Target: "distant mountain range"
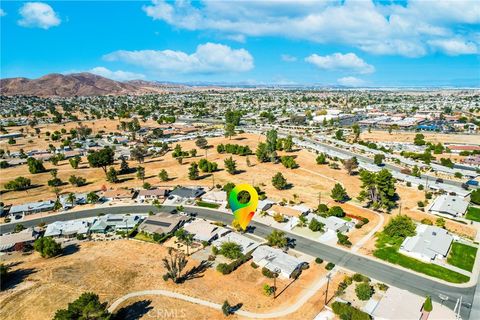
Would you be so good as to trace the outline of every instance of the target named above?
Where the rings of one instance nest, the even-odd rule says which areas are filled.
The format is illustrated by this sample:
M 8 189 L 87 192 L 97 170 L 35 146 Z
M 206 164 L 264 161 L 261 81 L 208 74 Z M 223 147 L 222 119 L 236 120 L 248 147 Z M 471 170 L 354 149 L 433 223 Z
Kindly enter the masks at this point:
M 123 95 L 130 94 L 137 95 L 153 93 L 161 93 L 196 90 L 224 90 L 228 88 L 233 89 L 273 88 L 292 89 L 326 89 L 337 90 L 352 89 L 356 90 L 360 89 L 373 90 L 408 90 L 449 89 L 459 89 L 462 82 L 458 81 L 459 86 L 443 86 L 431 87 L 427 86 L 397 87 L 377 87 L 351 88 L 339 85 L 301 84 L 296 85 L 266 84 L 233 83 L 211 82 L 194 82 L 182 83 L 136 80 L 121 82 L 90 73 L 84 72 L 85 73 L 59 74 L 55 73 L 46 75 L 37 79 L 17 78 L 8 78 L 0 80 L 0 94 L 11 96 L 16 95 L 39 96 L 43 97 L 56 96 L 64 97 L 83 96 L 116 95 Z M 466 86 L 462 88 L 471 88 L 471 86 Z
M 124 82 L 115 81 L 101 76 L 89 73 L 74 73 L 65 75 L 61 74 L 49 74 L 37 79 L 17 78 L 8 78 L 0 80 L 0 94 L 4 95 L 8 95 L 49 96 L 58 96 L 62 97 L 83 96 L 110 95 L 141 94 L 154 93 L 164 93 L 168 91 L 181 89 L 181 85 L 164 84 L 140 80 L 136 80 Z

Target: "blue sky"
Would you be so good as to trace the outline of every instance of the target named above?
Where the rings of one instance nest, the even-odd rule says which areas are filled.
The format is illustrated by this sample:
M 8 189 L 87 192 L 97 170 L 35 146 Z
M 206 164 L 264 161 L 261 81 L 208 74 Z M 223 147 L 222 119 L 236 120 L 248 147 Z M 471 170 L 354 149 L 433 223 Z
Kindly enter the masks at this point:
M 22 76 L 32 78 L 53 72 L 64 73 L 88 71 L 119 80 L 138 79 L 183 82 L 195 81 L 262 84 L 308 84 L 362 86 L 480 86 L 480 1 L 399 1 L 371 2 L 367 0 L 318 2 L 309 0 L 229 1 L 165 2 L 161 0 L 149 2 L 134 1 L 80 2 L 69 1 L 47 2 L 1 2 L 1 78 Z

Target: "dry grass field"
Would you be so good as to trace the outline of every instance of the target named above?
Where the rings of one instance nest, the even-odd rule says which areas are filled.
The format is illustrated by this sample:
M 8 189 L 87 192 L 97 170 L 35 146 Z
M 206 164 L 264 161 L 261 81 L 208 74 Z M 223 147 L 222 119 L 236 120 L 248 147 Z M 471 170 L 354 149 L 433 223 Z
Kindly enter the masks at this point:
M 226 299 L 232 304 L 243 303 L 242 310 L 261 313 L 285 308 L 298 299 L 301 294 L 308 290 L 313 282 L 327 273 L 323 265 L 313 264 L 275 300 L 263 294 L 263 284 L 272 284 L 272 280 L 263 276 L 260 269 L 253 269 L 248 262 L 226 277 L 213 269 L 209 269 L 198 277 L 187 281 L 180 285 L 163 281 L 164 267 L 161 260 L 166 254 L 167 249 L 160 245 L 130 240 L 119 240 L 106 242 L 84 242 L 72 253 L 52 259 L 43 259 L 36 253 L 26 256 L 15 254 L 2 257 L 2 263 L 12 264 L 11 273 L 22 282 L 11 281 L 5 290 L 0 293 L 0 319 L 50 319 L 57 309 L 66 307 L 69 302 L 75 299 L 82 293 L 88 291 L 96 292 L 102 300 L 110 303 L 130 292 L 153 289 L 164 289 L 222 304 Z M 221 318 L 221 314 L 210 309 L 179 301 L 161 297 L 142 297 L 137 300 L 150 299 L 157 315 L 170 306 L 174 308 L 187 309 L 188 315 L 195 315 L 195 319 L 212 319 L 210 315 Z M 313 317 L 321 310 L 322 304 L 314 302 L 321 298 L 314 296 L 311 303 L 307 303 L 301 311 L 302 316 Z M 278 279 L 277 284 L 279 291 L 286 287 L 291 281 Z M 199 262 L 190 258 L 186 270 Z M 125 302 L 122 306 L 133 304 L 135 300 Z

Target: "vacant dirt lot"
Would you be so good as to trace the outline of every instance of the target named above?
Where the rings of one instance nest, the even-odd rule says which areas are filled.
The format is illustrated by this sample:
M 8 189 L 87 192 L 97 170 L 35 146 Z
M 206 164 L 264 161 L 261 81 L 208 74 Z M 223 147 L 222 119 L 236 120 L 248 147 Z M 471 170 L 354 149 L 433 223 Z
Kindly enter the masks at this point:
M 0 293 L 0 319 L 50 319 L 57 309 L 66 307 L 69 302 L 75 299 L 82 293 L 88 291 L 96 292 L 102 300 L 111 303 L 128 292 L 152 289 L 166 289 L 221 304 L 227 299 L 231 304 L 243 303 L 242 309 L 255 312 L 264 312 L 283 308 L 296 300 L 301 292 L 308 289 L 312 282 L 327 273 L 324 267 L 312 263 L 310 269 L 306 270 L 298 280 L 294 282 L 275 300 L 264 295 L 262 289 L 264 284 L 272 284 L 272 280 L 264 277 L 259 269 L 253 269 L 248 262 L 230 275 L 224 276 L 212 268 L 195 278 L 179 285 L 163 281 L 164 267 L 161 260 L 167 253 L 165 248 L 160 245 L 136 241 L 119 240 L 108 242 L 85 242 L 75 250 L 70 250 L 70 254 L 51 259 L 43 259 L 36 252 L 26 257 L 16 254 L 2 258 L 2 262 L 12 265 L 13 280 L 6 284 L 8 289 Z M 188 305 L 189 309 L 199 314 L 197 318 L 208 317 L 212 310 Z M 313 315 L 319 312 L 321 305 L 309 304 L 304 311 Z M 280 291 L 287 286 L 290 280 L 278 280 L 277 285 Z M 199 263 L 191 258 L 186 270 Z M 181 307 L 182 303 L 173 300 L 173 305 Z M 157 298 L 163 302 L 164 298 Z
M 365 131 L 361 133 L 361 139 L 364 140 L 382 142 L 409 142 L 413 143 L 414 138 L 417 133 L 415 132 L 403 132 L 393 131 L 391 135 L 386 131 L 382 131 L 372 130 L 371 132 Z M 443 143 L 459 143 L 474 144 L 478 144 L 479 139 L 479 135 L 459 134 L 446 134 L 436 133 L 420 132 L 425 136 L 425 140 L 429 142 L 436 143 L 440 142 Z

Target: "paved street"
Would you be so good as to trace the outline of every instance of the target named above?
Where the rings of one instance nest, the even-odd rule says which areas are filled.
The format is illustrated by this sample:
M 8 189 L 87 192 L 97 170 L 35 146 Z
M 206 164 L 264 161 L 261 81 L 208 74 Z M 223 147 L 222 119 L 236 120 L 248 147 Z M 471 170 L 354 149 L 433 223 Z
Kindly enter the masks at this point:
M 458 287 L 441 283 L 384 263 L 356 254 L 289 233 L 286 234 L 293 242 L 296 250 L 328 261 L 356 272 L 361 273 L 378 280 L 423 296 L 431 295 L 433 300 L 440 301 L 438 294 L 446 295 L 450 298 L 443 303 L 453 310 L 457 298 L 463 295 L 463 303 L 461 314 L 463 319 L 468 319 L 470 314 L 470 307 L 472 303 L 476 287 Z M 115 206 L 67 212 L 55 215 L 46 215 L 45 217 L 26 221 L 0 225 L 0 234 L 11 232 L 16 224 L 21 223 L 26 227 L 35 226 L 42 222 L 47 223 L 96 216 L 102 213 L 145 213 L 151 210 L 157 212 L 157 208 L 147 205 L 134 205 L 132 206 Z M 187 207 L 185 211 L 213 221 L 220 221 L 227 224 L 231 223 L 232 215 L 224 214 L 212 209 Z M 266 237 L 274 228 L 252 221 L 250 232 L 261 237 Z M 161 210 L 174 210 L 175 206 L 163 206 Z

